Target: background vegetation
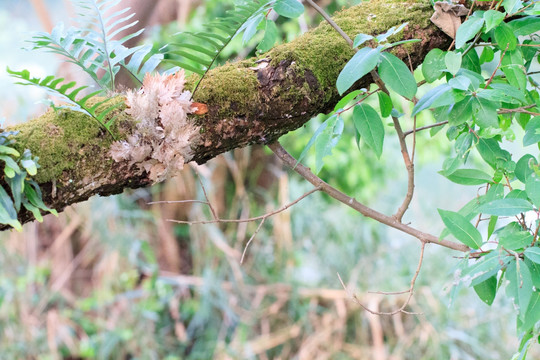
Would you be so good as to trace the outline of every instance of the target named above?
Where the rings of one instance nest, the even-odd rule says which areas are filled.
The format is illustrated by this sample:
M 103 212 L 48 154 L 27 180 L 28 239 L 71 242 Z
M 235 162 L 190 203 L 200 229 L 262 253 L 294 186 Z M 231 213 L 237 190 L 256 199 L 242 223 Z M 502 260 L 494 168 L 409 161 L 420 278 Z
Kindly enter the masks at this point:
M 211 216 L 203 205 L 174 204 L 149 204 L 153 201 L 195 199 L 204 200 L 200 180 L 217 212 L 224 218 L 251 217 L 276 209 L 307 191 L 309 187 L 260 146 L 230 152 L 201 166 L 187 168 L 180 176 L 160 185 L 107 198 L 96 198 L 68 209 L 57 218 L 46 216 L 44 224 L 26 224 L 22 233 L 0 233 L 0 359 L 54 359 L 58 358 L 141 359 L 385 359 L 445 359 L 510 358 L 517 347 L 515 317 L 510 300 L 498 296 L 490 309 L 481 302 L 471 289 L 453 289 L 454 269 L 460 259 L 451 259 L 447 249 L 429 247 L 410 310 L 422 315 L 374 316 L 364 311 L 342 290 L 336 272 L 355 290 L 358 298 L 372 309 L 392 310 L 405 301 L 405 297 L 375 294 L 368 291 L 397 291 L 407 289 L 417 264 L 419 241 L 379 226 L 317 192 L 265 224 L 250 246 L 244 263 L 239 263 L 242 252 L 258 224 L 176 225 L 166 219 L 197 220 Z M 393 170 L 400 149 L 396 138 L 387 137 L 387 156 L 379 162 L 371 151 L 349 153 L 354 143 L 354 130 L 345 128 L 343 139 L 319 176 L 381 210 L 395 209 L 407 183 L 403 173 Z M 460 208 L 476 191 L 473 186 L 468 194 L 435 172 L 441 168 L 441 160 L 433 154 L 449 152 L 442 133 L 431 138 L 424 132 L 419 146 L 437 151 L 418 151 L 416 196 L 408 215 L 419 227 L 436 234 L 444 228 L 433 208 Z M 69 8 L 60 1 L 46 1 L 46 11 L 38 14 L 28 2 L 0 2 L 0 68 L 16 63 L 45 73 L 58 66 L 54 57 L 18 51 L 31 31 L 41 30 L 38 19 L 48 16 L 52 22 L 69 19 Z M 11 84 L 5 73 L 0 74 L 0 117 L 20 122 L 44 110 L 33 103 L 43 95 Z M 196 30 L 212 19 L 223 14 L 233 1 L 210 0 L 191 6 L 186 22 L 157 25 L 146 32 L 157 47 L 169 41 L 168 36 L 178 28 Z M 299 20 L 278 20 L 281 37 L 285 42 L 321 20 L 310 10 Z M 314 119 L 306 127 L 284 137 L 282 144 L 298 156 L 322 119 Z M 220 61 L 254 55 L 256 46 L 243 46 L 240 39 L 228 46 Z M 319 1 L 330 13 L 355 1 Z M 69 68 L 60 67 L 57 72 L 69 75 Z M 532 349 L 530 357 L 540 356 L 538 349 Z

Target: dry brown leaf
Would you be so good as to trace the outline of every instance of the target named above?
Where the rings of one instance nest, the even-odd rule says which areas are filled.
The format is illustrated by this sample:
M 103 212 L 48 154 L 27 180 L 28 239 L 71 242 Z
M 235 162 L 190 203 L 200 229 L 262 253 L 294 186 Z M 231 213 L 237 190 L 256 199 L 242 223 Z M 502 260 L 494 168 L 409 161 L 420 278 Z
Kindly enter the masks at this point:
M 452 4 L 444 2 L 436 2 L 434 6 L 435 12 L 432 16 L 430 20 L 439 28 L 453 39 L 455 39 L 457 29 L 458 29 L 461 24 L 461 17 L 467 15 L 469 10 L 465 6 L 458 4 Z

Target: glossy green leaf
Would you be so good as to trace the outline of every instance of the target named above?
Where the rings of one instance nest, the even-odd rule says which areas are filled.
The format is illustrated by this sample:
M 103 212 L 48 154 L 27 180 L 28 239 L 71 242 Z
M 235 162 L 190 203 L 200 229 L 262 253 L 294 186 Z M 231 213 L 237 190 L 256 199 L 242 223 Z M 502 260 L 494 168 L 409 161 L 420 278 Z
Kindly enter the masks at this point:
M 456 75 L 460 68 L 461 68 L 462 62 L 462 56 L 460 53 L 454 52 L 447 52 L 445 56 L 445 64 L 447 69 L 452 75 Z
M 478 126 L 482 128 L 493 127 L 498 127 L 498 116 L 497 112 L 498 108 L 497 105 L 492 102 L 482 98 L 478 97 L 473 97 L 472 103 L 473 117 L 475 122 Z
M 425 57 L 422 66 L 422 73 L 424 77 L 427 82 L 431 83 L 437 80 L 444 75 L 443 70 L 447 69 L 446 68 L 445 61 L 445 52 L 439 49 L 432 49 Z
M 393 54 L 385 52 L 381 54 L 381 60 L 378 69 L 379 74 L 381 78 L 388 87 L 399 94 L 408 99 L 412 99 L 416 93 L 417 89 L 416 80 L 405 63 L 394 55 Z
M 349 93 L 345 96 L 338 102 L 334 108 L 334 112 L 337 112 L 342 110 L 355 98 L 364 91 L 360 90 L 356 90 Z
M 525 250 L 524 253 L 525 257 L 527 257 L 527 258 L 535 263 L 540 264 L 540 248 L 535 246 L 534 247 L 530 247 Z
M 532 34 L 536 32 L 540 31 L 540 17 L 536 16 L 528 16 L 520 18 L 510 21 L 508 24 L 512 30 L 515 36 L 524 36 Z
M 525 185 L 525 190 L 528 196 L 536 207 L 540 209 L 540 180 L 537 175 L 534 172 L 532 175 L 527 178 Z
M 358 47 L 367 41 L 372 40 L 374 37 L 370 35 L 361 33 L 356 36 L 353 42 L 353 47 Z
M 492 48 L 490 47 L 484 47 L 480 56 L 480 63 L 482 64 L 490 62 L 494 59 L 494 52 Z
M 22 231 L 22 226 L 17 219 L 17 213 L 13 202 L 11 198 L 7 193 L 1 185 L 0 188 L 0 224 L 6 224 L 13 227 L 18 231 Z
M 506 23 L 502 23 L 495 28 L 494 35 L 495 40 L 499 49 L 503 51 L 507 50 L 512 51 L 516 49 L 517 43 L 517 39 L 512 30 Z
M 531 331 L 534 327 L 539 320 L 540 322 L 540 293 L 538 289 L 532 293 L 528 308 L 522 318 L 523 320 L 519 326 L 518 325 L 518 330 L 524 333 L 532 332 Z M 530 340 L 534 342 L 534 339 Z
M 271 49 L 277 41 L 279 37 L 279 32 L 277 27 L 274 21 L 266 19 L 260 24 L 265 24 L 262 28 L 264 31 L 264 36 L 260 43 L 258 44 L 257 49 L 262 52 L 265 52 Z
M 474 249 L 477 249 L 482 246 L 482 237 L 480 233 L 468 220 L 458 213 L 455 212 L 438 209 L 439 214 L 445 225 L 450 232 L 457 240 L 470 247 Z
M 516 165 L 515 174 L 518 179 L 523 183 L 525 183 L 530 175 L 534 172 L 531 166 L 534 165 L 538 165 L 535 157 L 529 154 L 526 154 L 519 159 Z
M 472 277 L 471 284 L 473 286 L 477 285 L 486 280 L 496 275 L 510 260 L 509 256 L 501 255 L 498 251 L 494 250 L 481 258 L 462 272 L 464 276 L 468 276 Z
M 304 7 L 299 1 L 295 0 L 277 0 L 273 8 L 279 15 L 290 18 L 296 18 L 300 16 L 304 11 Z
M 477 33 L 481 30 L 484 24 L 484 18 L 470 17 L 469 19 L 460 25 L 456 33 L 456 41 L 455 45 L 457 49 L 463 47 L 466 43 L 468 41 L 474 38 Z
M 525 248 L 531 244 L 533 240 L 533 235 L 526 231 L 517 231 L 510 233 L 505 233 L 503 232 L 499 234 L 499 246 L 500 246 L 507 250 L 517 250 Z
M 510 85 L 511 85 L 521 90 L 525 90 L 526 88 L 527 82 L 524 65 L 524 61 L 523 56 L 521 50 L 518 48 L 513 51 L 507 51 L 501 62 L 501 69 L 505 75 Z
M 461 169 L 455 171 L 451 174 L 445 177 L 455 183 L 463 185 L 479 185 L 488 183 L 492 182 L 492 177 L 486 173 L 480 170 L 474 169 Z
M 453 126 L 457 126 L 467 121 L 472 119 L 473 109 L 472 105 L 474 100 L 473 96 L 468 96 L 453 106 L 448 120 L 449 121 L 449 125 Z
M 382 118 L 383 117 L 384 118 L 389 117 L 391 113 L 393 108 L 393 104 L 391 98 L 385 93 L 381 91 L 380 91 L 376 94 L 378 94 L 379 106 Z
M 331 121 L 335 121 L 331 119 L 335 117 L 338 115 L 331 115 L 333 116 L 329 118 L 324 121 L 317 129 L 313 135 L 308 142 L 308 143 L 303 150 L 300 155 L 297 161 L 297 164 L 301 162 L 307 154 L 310 149 L 314 145 L 318 138 L 327 127 L 330 122 Z
M 368 47 L 364 47 L 357 52 L 345 66 L 339 75 L 336 83 L 339 93 L 342 94 L 346 91 L 358 80 L 375 68 L 378 63 L 381 54 L 379 49 L 373 49 Z
M 508 265 L 505 276 L 509 283 L 506 290 L 508 296 L 514 299 L 514 303 L 519 310 L 520 318 L 523 320 L 533 292 L 533 286 L 530 272 L 527 266 L 523 261 L 519 260 L 520 261 L 513 261 Z
M 486 280 L 474 286 L 474 290 L 482 301 L 490 306 L 492 304 L 496 295 L 497 285 L 497 280 L 496 276 L 492 276 Z
M 509 161 L 511 159 L 511 155 L 508 151 L 501 149 L 499 142 L 494 139 L 490 139 L 480 138 L 477 144 L 477 149 L 483 159 L 493 168 L 497 168 L 498 163 L 503 162 Z
M 510 15 L 511 15 L 515 13 L 520 10 L 523 6 L 523 2 L 520 0 L 502 0 L 502 4 L 506 12 Z
M 362 103 L 353 108 L 353 120 L 357 131 L 367 144 L 375 153 L 379 158 L 382 153 L 385 132 L 383 123 L 377 112 L 369 105 Z
M 512 199 L 507 198 L 503 199 L 500 199 L 489 202 L 480 206 L 478 210 L 482 213 L 490 215 L 503 216 L 511 216 L 519 214 L 525 212 L 533 210 L 533 206 L 529 201 L 521 199 Z
M 525 134 L 523 138 L 523 146 L 528 146 L 540 142 L 540 116 L 535 116 L 537 117 L 532 118 L 527 124 L 525 128 Z
M 487 10 L 483 15 L 483 19 L 484 17 L 486 27 L 485 30 L 486 33 L 497 26 L 504 20 L 505 14 L 499 11 L 493 10 Z
M 319 173 L 322 168 L 324 164 L 323 159 L 327 156 L 332 155 L 332 150 L 337 144 L 341 136 L 343 131 L 344 125 L 342 117 L 338 116 L 334 116 L 329 119 L 328 126 L 324 129 L 315 145 L 316 157 L 316 173 Z
M 447 84 L 442 84 L 432 89 L 425 94 L 417 103 L 414 107 L 413 111 L 411 116 L 415 116 L 420 112 L 431 107 L 435 107 L 437 100 L 444 98 L 444 99 L 448 98 L 450 102 L 453 97 L 452 88 Z M 446 103 L 446 101 L 443 102 Z

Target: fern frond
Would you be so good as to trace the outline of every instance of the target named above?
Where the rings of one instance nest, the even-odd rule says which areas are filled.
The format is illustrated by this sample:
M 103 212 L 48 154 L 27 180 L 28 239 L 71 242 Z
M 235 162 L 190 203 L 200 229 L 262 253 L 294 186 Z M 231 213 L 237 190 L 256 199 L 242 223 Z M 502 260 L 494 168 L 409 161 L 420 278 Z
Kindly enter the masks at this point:
M 177 34 L 181 41 L 172 43 L 168 46 L 172 49 L 166 52 L 179 58 L 164 59 L 164 62 L 175 65 L 200 75 L 200 79 L 195 86 L 193 93 L 195 93 L 200 83 L 206 74 L 213 66 L 224 48 L 229 44 L 232 39 L 245 30 L 253 23 L 258 23 L 263 16 L 263 12 L 269 9 L 275 2 L 275 0 L 253 0 L 236 6 L 234 10 L 227 12 L 226 16 L 216 20 L 205 26 L 210 31 L 196 32 L 185 32 Z M 208 32 L 217 30 L 219 32 Z
M 96 96 L 104 93 L 103 89 L 91 93 L 78 100 L 77 95 L 89 86 L 76 87 L 76 82 L 64 83 L 64 79 L 52 76 L 48 76 L 44 78 L 31 77 L 29 70 L 23 70 L 19 72 L 7 68 L 7 72 L 13 77 L 23 81 L 16 84 L 25 85 L 34 85 L 43 88 L 49 93 L 59 97 L 71 105 L 69 108 L 87 114 L 97 121 L 114 139 L 115 137 L 111 130 L 115 117 L 107 121 L 107 116 L 114 110 L 119 107 L 122 103 L 116 102 L 102 110 L 97 110 L 112 100 L 108 98 L 95 104 L 89 105 L 88 101 Z
M 54 28 L 51 34 L 41 32 L 34 35 L 30 41 L 33 45 L 33 49 L 43 49 L 66 57 L 68 62 L 74 63 L 83 69 L 102 89 L 115 90 L 115 77 L 121 67 L 125 67 L 135 79 L 141 83 L 145 73 L 153 71 L 161 62 L 163 55 L 159 54 L 151 54 L 152 47 L 142 46 L 131 48 L 124 47 L 125 42 L 141 34 L 145 29 L 141 29 L 116 41 L 115 37 L 121 32 L 134 26 L 139 21 L 131 21 L 135 13 L 129 13 L 130 8 L 125 8 L 107 15 L 113 7 L 119 4 L 121 0 L 74 0 L 78 10 L 80 28 L 71 28 L 65 31 L 62 24 Z M 100 70 L 104 71 L 104 75 L 98 76 Z

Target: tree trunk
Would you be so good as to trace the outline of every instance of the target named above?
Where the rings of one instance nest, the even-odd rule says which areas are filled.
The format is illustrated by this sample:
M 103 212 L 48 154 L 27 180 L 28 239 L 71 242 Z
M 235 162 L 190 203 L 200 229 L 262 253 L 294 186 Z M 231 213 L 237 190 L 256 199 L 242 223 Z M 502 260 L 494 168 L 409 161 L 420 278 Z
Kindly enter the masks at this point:
M 330 111 L 339 99 L 335 84 L 340 71 L 354 53 L 343 39 L 328 24 L 324 23 L 290 43 L 280 45 L 260 57 L 224 65 L 209 72 L 194 95 L 194 101 L 206 104 L 209 111 L 202 116 L 194 115 L 188 119 L 198 130 L 197 136 L 193 136 L 190 142 L 192 161 L 202 163 L 226 151 L 256 143 L 266 144 L 303 125 L 316 114 Z M 102 130 L 96 121 L 81 113 L 68 110 L 51 111 L 38 118 L 9 129 L 18 131 L 16 147 L 21 150 L 28 148 L 39 157 L 40 168 L 36 179 L 41 186 L 46 204 L 60 211 L 71 204 L 83 201 L 96 194 L 105 196 L 122 192 L 124 188 L 137 188 L 152 184 L 148 174 L 127 162 L 116 162 L 110 157 L 111 136 Z M 395 36 L 395 40 L 416 38 L 422 41 L 393 49 L 393 53 L 414 67 L 419 65 L 429 50 L 437 47 L 446 49 L 452 40 L 429 22 L 433 11 L 429 1 L 383 1 L 373 0 L 335 14 L 334 20 L 352 39 L 359 33 L 380 34 L 392 27 L 408 22 L 404 32 Z M 125 107 L 118 112 L 117 126 L 133 123 L 133 119 L 124 111 Z M 355 84 L 354 88 L 368 87 L 372 80 L 366 76 Z M 21 213 L 20 219 L 23 223 L 32 219 L 29 215 Z M 121 95 L 117 101 L 125 101 Z

